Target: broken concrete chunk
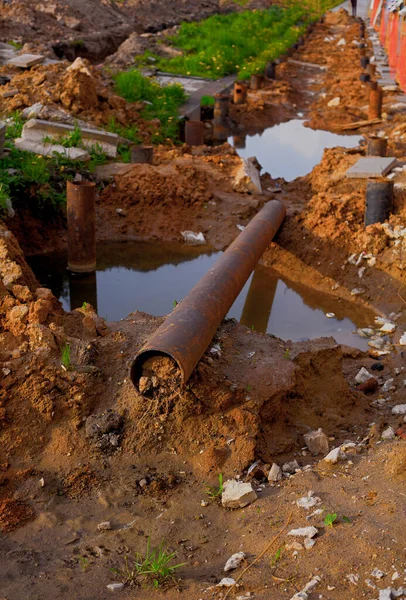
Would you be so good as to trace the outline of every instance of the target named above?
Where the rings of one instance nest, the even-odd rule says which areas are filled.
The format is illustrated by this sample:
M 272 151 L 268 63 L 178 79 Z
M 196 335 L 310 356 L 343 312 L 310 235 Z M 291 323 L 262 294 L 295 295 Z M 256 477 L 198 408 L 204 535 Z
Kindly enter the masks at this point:
M 239 567 L 242 562 L 245 558 L 245 556 L 246 556 L 244 552 L 239 552 L 234 554 L 227 560 L 227 561 L 225 565 L 224 570 L 226 572 L 233 570 Z
M 354 379 L 357 384 L 361 384 L 364 383 L 370 379 L 374 377 L 373 376 L 368 370 L 363 367 L 358 371 L 358 372 Z
M 385 573 L 379 569 L 375 567 L 371 574 L 371 576 L 376 578 L 377 579 L 382 579 L 385 575 Z
M 227 480 L 224 485 L 224 490 L 222 494 L 222 505 L 226 508 L 242 508 L 252 503 L 258 498 L 250 483 L 245 483 L 235 480 Z
M 106 531 L 111 530 L 111 525 L 110 521 L 104 521 L 106 522 L 102 522 L 97 525 L 97 529 L 100 531 Z
M 17 56 L 10 59 L 4 63 L 8 66 L 13 66 L 25 69 L 27 69 L 39 64 L 44 63 L 45 57 L 41 55 L 27 54 L 23 54 L 18 56 Z
M 383 431 L 381 435 L 381 439 L 386 440 L 391 440 L 395 438 L 395 431 L 393 427 L 389 426 L 388 428 Z
M 304 546 L 306 550 L 308 550 L 312 548 L 316 543 L 316 540 L 309 538 L 305 538 L 304 541 Z
M 381 331 L 385 333 L 392 333 L 395 331 L 396 327 L 397 326 L 393 323 L 387 322 L 380 328 L 380 332 Z
M 399 344 L 402 345 L 406 345 L 406 333 L 403 333 L 399 341 Z
M 274 482 L 279 481 L 283 479 L 282 469 L 275 463 L 273 463 L 268 475 L 268 481 L 270 482 Z
M 90 161 L 90 156 L 87 151 L 77 148 L 66 148 L 61 145 L 53 144 L 50 143 L 44 144 L 40 142 L 19 138 L 14 142 L 16 148 L 44 156 L 53 156 L 55 153 L 60 154 L 71 160 L 86 161 Z
M 317 528 L 313 526 L 306 526 L 308 527 L 299 528 L 290 530 L 287 535 L 297 537 L 302 537 L 313 538 L 318 532 Z
M 109 584 L 106 586 L 108 590 L 113 592 L 117 591 L 121 591 L 124 587 L 124 584 L 122 583 L 111 583 L 113 584 Z
M 286 473 L 294 474 L 296 471 L 300 469 L 300 466 L 296 460 L 293 460 L 293 461 L 286 463 L 282 466 L 282 471 Z
M 349 168 L 346 174 L 348 178 L 365 178 L 385 176 L 396 164 L 398 160 L 394 157 L 362 157 L 353 165 Z
M 328 455 L 324 457 L 324 461 L 331 464 L 335 464 L 340 460 L 344 460 L 346 457 L 345 453 L 342 451 L 341 447 L 338 447 L 330 451 Z
M 315 576 L 311 581 L 307 583 L 303 589 L 299 592 L 292 596 L 290 600 L 306 600 L 309 598 L 309 594 L 314 590 L 321 580 L 320 576 Z
M 241 164 L 237 171 L 235 178 L 233 190 L 242 193 L 248 193 L 253 194 L 258 193 L 262 193 L 262 189 L 259 171 L 250 159 L 241 159 Z
M 205 244 L 206 242 L 205 238 L 202 232 L 197 233 L 187 230 L 181 232 L 181 234 L 185 241 L 190 244 L 197 245 L 201 244 Z
M 224 578 L 218 583 L 216 587 L 232 587 L 236 582 L 233 578 L 229 578 L 228 577 Z
M 298 506 L 305 509 L 306 510 L 310 510 L 308 509 L 312 508 L 321 502 L 321 499 L 318 497 L 313 495 L 314 493 L 313 491 L 309 491 L 307 496 L 300 498 L 296 501 L 297 506 Z
M 335 107 L 339 106 L 340 102 L 340 97 L 336 97 L 334 98 L 328 102 L 327 106 L 330 107 Z
M 328 453 L 329 449 L 328 438 L 323 432 L 321 428 L 317 429 L 304 434 L 304 440 L 306 445 L 310 451 L 313 455 L 324 454 Z
M 397 415 L 406 415 L 406 404 L 401 404 L 394 406 L 392 409 L 392 414 Z

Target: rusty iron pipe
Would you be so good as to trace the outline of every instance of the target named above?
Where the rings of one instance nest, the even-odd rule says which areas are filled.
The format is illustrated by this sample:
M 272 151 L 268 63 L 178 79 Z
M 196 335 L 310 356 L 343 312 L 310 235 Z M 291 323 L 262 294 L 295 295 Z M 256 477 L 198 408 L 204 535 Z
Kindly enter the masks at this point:
M 75 273 L 90 273 L 96 270 L 96 238 L 95 215 L 95 183 L 85 181 L 77 182 L 73 182 L 67 181 L 67 218 L 68 232 L 67 236 L 68 246 L 68 270 Z
M 368 118 L 369 120 L 378 119 L 382 118 L 382 112 L 383 92 L 381 87 L 377 86 L 375 89 L 373 88 L 370 89 L 369 101 Z
M 131 368 L 131 378 L 135 387 L 139 392 L 139 381 L 142 376 L 143 364 L 150 358 L 157 356 L 164 356 L 172 358 L 180 370 L 183 386 L 186 383 L 214 336 L 221 322 L 228 312 L 265 250 L 272 240 L 285 218 L 286 210 L 283 204 L 276 199 L 267 203 L 212 267 L 165 320 L 149 340 L 136 355 Z

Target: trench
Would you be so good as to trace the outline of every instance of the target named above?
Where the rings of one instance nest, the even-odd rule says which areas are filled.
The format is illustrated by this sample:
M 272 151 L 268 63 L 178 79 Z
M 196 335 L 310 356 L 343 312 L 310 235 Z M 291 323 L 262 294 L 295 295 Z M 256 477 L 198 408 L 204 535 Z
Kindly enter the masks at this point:
M 56 253 L 34 256 L 27 260 L 42 285 L 50 287 L 67 311 L 82 307 L 84 303 L 90 303 L 102 317 L 109 321 L 117 321 L 137 310 L 156 316 L 168 315 L 175 303 L 181 301 L 199 280 L 214 264 L 221 254 L 182 245 L 157 244 L 136 242 L 105 243 L 97 249 L 97 270 L 95 274 L 84 276 L 70 274 L 66 269 L 67 255 L 63 253 Z M 354 333 L 357 328 L 373 325 L 374 313 L 354 304 L 314 290 L 308 287 L 294 282 L 259 263 L 231 308 L 227 316 L 258 332 L 271 334 L 284 340 L 299 341 L 321 337 L 332 336 L 337 342 L 367 350 L 366 340 Z

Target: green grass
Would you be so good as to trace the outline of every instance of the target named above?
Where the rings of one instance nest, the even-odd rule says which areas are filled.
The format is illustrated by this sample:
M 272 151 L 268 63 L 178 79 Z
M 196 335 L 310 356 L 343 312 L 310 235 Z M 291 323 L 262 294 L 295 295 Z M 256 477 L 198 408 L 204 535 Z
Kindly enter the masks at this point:
M 213 96 L 205 95 L 201 97 L 200 104 L 203 107 L 209 107 L 214 106 L 215 102 L 215 98 Z
M 144 583 L 148 583 L 157 588 L 163 586 L 167 586 L 176 581 L 175 576 L 175 571 L 186 563 L 172 565 L 171 563 L 176 557 L 176 553 L 168 551 L 163 544 L 151 549 L 150 538 L 148 538 L 145 555 L 137 553 L 134 560 L 125 555 L 123 569 L 111 569 L 126 581 L 125 582 L 131 584 Z
M 219 485 L 216 487 L 207 487 L 206 489 L 206 493 L 209 497 L 209 498 L 214 500 L 215 499 L 220 498 L 224 490 L 223 479 L 223 475 L 221 472 L 218 476 Z
M 184 53 L 180 56 L 169 58 L 153 55 L 156 67 L 167 72 L 216 79 L 235 73 L 239 79 L 248 79 L 251 74 L 262 73 L 268 61 L 273 61 L 285 52 L 305 31 L 308 24 L 320 15 L 318 4 L 310 0 L 310 4 L 314 4 L 314 10 L 305 3 L 290 2 L 288 7 L 284 8 L 273 6 L 265 10 L 248 10 L 212 16 L 200 22 L 182 23 L 178 34 L 169 39 L 170 43 Z M 336 4 L 338 0 L 325 0 L 321 4 L 330 6 Z M 147 57 L 152 55 L 146 53 L 139 60 L 144 65 L 147 61 Z M 237 0 L 237 4 L 243 5 L 245 1 Z
M 145 77 L 136 69 L 129 71 L 121 72 L 116 75 L 115 80 L 117 93 L 129 102 L 146 102 L 145 107 L 142 111 L 141 117 L 147 120 L 158 119 L 160 123 L 159 131 L 154 134 L 152 142 L 157 143 L 178 138 L 178 107 L 185 103 L 187 96 L 181 85 L 174 84 L 163 87 L 152 79 Z
M 62 349 L 61 356 L 61 363 L 63 367 L 67 370 L 69 370 L 71 366 L 71 352 L 70 343 L 69 345 L 68 341 Z

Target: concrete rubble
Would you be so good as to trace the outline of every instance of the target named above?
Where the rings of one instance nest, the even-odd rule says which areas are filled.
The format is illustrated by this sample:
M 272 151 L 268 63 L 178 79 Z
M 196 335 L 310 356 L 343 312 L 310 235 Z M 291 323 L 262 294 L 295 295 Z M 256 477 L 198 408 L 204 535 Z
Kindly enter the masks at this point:
M 245 159 L 243 158 L 239 167 L 236 173 L 233 188 L 236 192 L 253 194 L 262 193 L 262 187 L 260 178 L 260 174 L 252 159 Z
M 242 508 L 254 502 L 257 498 L 257 494 L 253 489 L 251 483 L 245 483 L 235 480 L 229 480 L 224 483 L 224 490 L 222 494 L 222 505 L 226 508 Z

